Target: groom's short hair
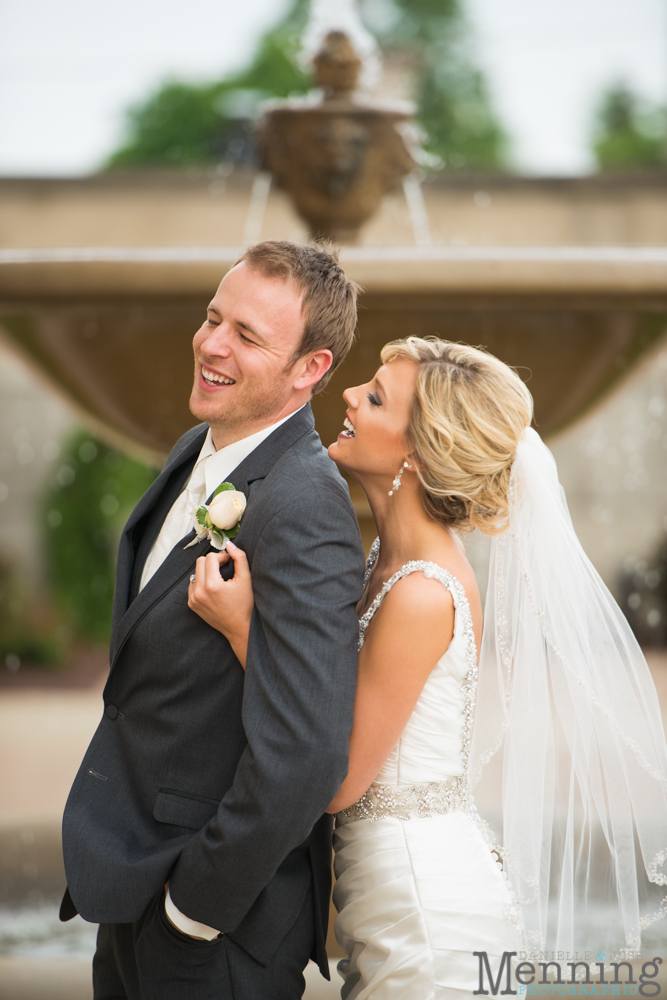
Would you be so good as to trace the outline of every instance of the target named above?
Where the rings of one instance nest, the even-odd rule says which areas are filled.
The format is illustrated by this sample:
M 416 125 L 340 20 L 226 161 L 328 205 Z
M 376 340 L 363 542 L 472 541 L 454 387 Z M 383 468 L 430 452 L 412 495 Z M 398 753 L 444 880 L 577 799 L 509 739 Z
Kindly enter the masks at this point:
M 244 262 L 252 269 L 268 277 L 282 278 L 302 292 L 302 312 L 304 319 L 303 337 L 291 360 L 291 365 L 305 355 L 321 349 L 329 349 L 333 356 L 331 367 L 314 388 L 314 392 L 319 392 L 326 386 L 336 368 L 342 363 L 353 344 L 357 322 L 357 296 L 360 289 L 345 273 L 339 262 L 337 249 L 331 245 L 321 243 L 304 245 L 282 240 L 269 240 L 249 246 L 236 263 Z

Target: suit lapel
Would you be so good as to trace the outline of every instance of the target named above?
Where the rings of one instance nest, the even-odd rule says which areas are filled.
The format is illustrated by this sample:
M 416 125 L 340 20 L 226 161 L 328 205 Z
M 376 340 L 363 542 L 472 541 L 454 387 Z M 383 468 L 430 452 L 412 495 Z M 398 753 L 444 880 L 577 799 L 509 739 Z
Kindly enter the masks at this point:
M 179 452 L 171 456 L 154 482 L 141 499 L 127 521 L 119 545 L 112 617 L 111 650 L 116 647 L 116 632 L 133 596 L 131 591 L 135 570 L 141 570 L 154 539 L 168 511 L 187 480 L 205 438 L 208 428 L 204 425 L 193 430 L 196 431 Z M 152 523 L 151 513 L 156 507 L 160 507 L 166 506 L 161 520 L 156 524 Z M 135 546 L 135 536 L 140 534 L 140 522 L 146 518 L 143 534 Z M 152 535 L 149 545 L 148 535 Z
M 209 542 L 203 541 L 197 545 L 186 548 L 195 537 L 194 529 L 176 544 L 154 575 L 125 611 L 112 635 L 112 668 L 134 628 L 156 602 L 187 573 L 191 573 L 197 558 L 213 550 Z M 262 442 L 226 479 L 248 498 L 250 484 L 264 478 L 282 455 L 300 438 L 314 430 L 314 420 L 309 403 Z M 144 504 L 144 515 L 156 506 L 171 474 L 179 466 L 192 459 L 184 474 L 189 474 L 207 433 L 204 429 L 180 455 L 176 463 L 171 463 L 167 476 L 163 479 L 167 466 L 152 486 L 156 487 L 162 481 L 150 504 Z M 154 532 L 153 539 L 178 493 L 170 489 L 169 494 L 173 496 Z M 140 520 L 133 516 L 128 523 L 129 529 Z M 130 569 L 126 592 L 129 593 L 130 581 L 133 575 Z M 146 501 L 153 488 L 143 497 Z M 143 540 L 138 549 L 144 551 Z M 149 550 L 149 546 L 145 551 L 144 560 Z

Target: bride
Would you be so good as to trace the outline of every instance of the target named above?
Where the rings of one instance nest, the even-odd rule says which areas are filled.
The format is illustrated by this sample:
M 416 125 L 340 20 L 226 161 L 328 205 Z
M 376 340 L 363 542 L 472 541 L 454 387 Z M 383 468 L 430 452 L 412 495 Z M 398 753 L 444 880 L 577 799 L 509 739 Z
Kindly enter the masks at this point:
M 531 428 L 532 396 L 513 370 L 481 350 L 437 340 L 411 337 L 384 346 L 381 367 L 371 383 L 346 390 L 346 428 L 328 452 L 365 490 L 380 535 L 371 549 L 359 614 L 359 667 L 348 775 L 328 809 L 334 814 L 336 937 L 347 956 L 339 965 L 346 1000 L 418 1000 L 463 997 L 501 982 L 508 991 L 513 962 L 525 957 L 606 960 L 638 956 L 642 931 L 667 913 L 659 886 L 667 885 L 667 751 L 656 694 L 645 661 L 622 615 L 583 552 L 574 534 L 551 455 Z M 190 607 L 226 635 L 244 665 L 254 598 L 245 554 L 230 542 L 228 553 L 200 558 L 189 595 Z M 484 623 L 478 587 L 458 534 L 474 528 L 494 537 Z M 481 779 L 488 824 L 477 811 L 471 788 Z M 216 566 L 231 556 L 236 565 L 233 580 L 222 582 Z

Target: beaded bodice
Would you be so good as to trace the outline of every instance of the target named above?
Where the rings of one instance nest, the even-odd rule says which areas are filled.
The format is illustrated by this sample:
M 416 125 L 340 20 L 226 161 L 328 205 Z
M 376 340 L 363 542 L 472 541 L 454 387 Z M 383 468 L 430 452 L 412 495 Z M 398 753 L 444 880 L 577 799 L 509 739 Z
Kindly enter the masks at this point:
M 359 801 L 338 815 L 344 820 L 368 818 L 377 819 L 386 814 L 406 818 L 468 807 L 468 766 L 477 680 L 477 655 L 471 612 L 463 586 L 450 572 L 433 562 L 412 561 L 400 568 L 383 586 L 359 622 L 359 649 L 363 646 L 368 626 L 387 594 L 396 583 L 413 572 L 423 572 L 425 576 L 439 580 L 452 594 L 455 610 L 455 627 L 451 644 L 431 672 L 405 729 L 368 791 Z M 368 560 L 365 581 L 369 579 L 379 553 L 379 540 L 375 541 Z

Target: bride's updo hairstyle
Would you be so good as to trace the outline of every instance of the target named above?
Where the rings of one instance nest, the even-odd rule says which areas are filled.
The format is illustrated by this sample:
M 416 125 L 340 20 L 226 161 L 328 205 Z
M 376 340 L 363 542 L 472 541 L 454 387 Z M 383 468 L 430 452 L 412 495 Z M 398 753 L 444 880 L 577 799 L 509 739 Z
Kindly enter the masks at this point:
M 382 364 L 403 358 L 418 364 L 415 394 L 407 432 L 408 446 L 418 461 L 417 470 L 423 489 L 423 502 L 428 515 L 445 526 L 466 529 L 478 528 L 487 535 L 498 534 L 506 528 L 511 467 L 520 438 L 532 419 L 533 405 L 531 394 L 516 372 L 496 358 L 482 350 L 433 338 L 408 337 L 385 345 L 381 353 Z

